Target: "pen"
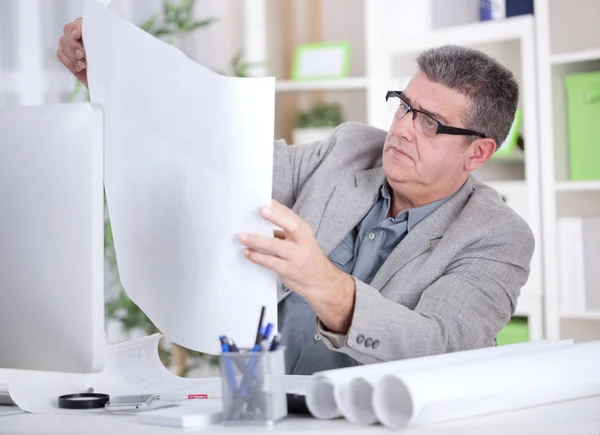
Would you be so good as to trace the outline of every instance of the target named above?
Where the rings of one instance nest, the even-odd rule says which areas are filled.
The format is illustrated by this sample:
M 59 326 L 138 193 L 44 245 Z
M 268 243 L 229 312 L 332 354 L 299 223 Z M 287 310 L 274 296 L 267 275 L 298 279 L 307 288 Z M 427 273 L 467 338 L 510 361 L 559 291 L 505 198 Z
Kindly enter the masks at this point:
M 222 352 L 226 353 L 229 352 L 229 345 L 226 336 L 222 336 L 220 337 L 219 338 L 221 343 L 222 351 Z
M 264 333 L 263 325 L 266 308 L 266 306 L 262 306 L 259 320 L 255 342 L 255 345 L 260 345 L 260 341 L 262 340 L 262 336 Z
M 208 399 L 211 397 L 205 393 L 188 394 L 184 393 L 166 393 L 164 394 L 157 394 L 157 400 L 172 401 L 196 400 L 199 399 Z
M 280 344 L 281 336 L 281 334 L 279 333 L 274 336 L 274 337 L 271 344 L 270 351 L 274 351 L 278 349 Z
M 239 349 L 235 343 L 231 338 L 227 338 L 228 347 L 230 352 L 239 352 Z
M 237 386 L 235 378 L 235 374 L 229 357 L 224 354 L 229 353 L 229 347 L 226 336 L 219 337 L 221 344 L 223 354 L 220 358 L 226 358 L 225 362 L 228 380 L 230 387 L 232 391 L 237 391 Z
M 265 340 L 269 340 L 271 334 L 273 329 L 273 325 L 272 323 L 268 323 L 263 337 L 261 337 Z

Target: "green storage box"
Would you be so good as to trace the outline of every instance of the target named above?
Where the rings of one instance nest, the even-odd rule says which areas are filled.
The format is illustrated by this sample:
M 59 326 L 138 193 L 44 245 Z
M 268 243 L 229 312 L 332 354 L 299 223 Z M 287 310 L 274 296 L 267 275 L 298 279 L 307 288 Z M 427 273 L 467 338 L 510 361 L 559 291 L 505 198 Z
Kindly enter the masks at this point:
M 600 180 L 600 71 L 584 73 L 578 73 L 565 76 L 565 81 L 567 92 L 567 97 L 570 180 Z

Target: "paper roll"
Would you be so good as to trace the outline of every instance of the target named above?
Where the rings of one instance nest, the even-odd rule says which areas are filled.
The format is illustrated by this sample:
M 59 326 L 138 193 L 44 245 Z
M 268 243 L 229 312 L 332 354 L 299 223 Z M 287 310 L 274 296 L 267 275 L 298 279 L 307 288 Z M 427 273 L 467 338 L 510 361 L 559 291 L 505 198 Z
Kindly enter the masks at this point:
M 413 427 L 533 406 L 600 394 L 600 341 L 548 348 L 537 351 L 497 356 L 493 358 L 386 375 L 374 387 L 373 406 L 376 417 L 384 425 L 391 428 Z
M 373 399 L 374 387 L 386 374 L 395 373 L 395 374 L 438 366 L 488 359 L 496 356 L 536 351 L 565 346 L 574 344 L 572 340 L 558 341 L 541 340 L 502 346 L 492 347 L 417 358 L 378 365 L 371 366 L 370 371 L 363 373 L 346 383 L 337 383 L 335 389 L 335 396 L 342 415 L 351 422 L 359 424 L 368 425 L 378 422 L 373 406 Z
M 314 417 L 322 419 L 333 419 L 343 416 L 352 422 L 360 424 L 372 424 L 377 422 L 372 404 L 372 388 L 384 375 L 397 372 L 401 370 L 411 370 L 456 362 L 467 361 L 479 358 L 485 358 L 500 354 L 540 349 L 548 347 L 563 346 L 573 344 L 572 340 L 559 341 L 555 340 L 541 340 L 504 346 L 479 349 L 376 364 L 364 365 L 320 372 L 315 373 L 307 390 L 307 407 Z
M 332 419 L 341 417 L 341 416 L 334 397 L 334 382 L 326 376 L 315 376 L 309 385 L 306 398 L 307 407 L 313 416 L 320 419 Z

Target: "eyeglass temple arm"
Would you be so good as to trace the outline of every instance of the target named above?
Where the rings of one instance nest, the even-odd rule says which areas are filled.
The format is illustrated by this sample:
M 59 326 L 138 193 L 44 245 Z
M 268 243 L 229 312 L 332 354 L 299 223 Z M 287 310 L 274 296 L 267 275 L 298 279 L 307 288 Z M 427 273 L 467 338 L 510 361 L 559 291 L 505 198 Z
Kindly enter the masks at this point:
M 442 133 L 447 134 L 458 135 L 477 136 L 482 138 L 486 138 L 486 135 L 472 130 L 465 129 L 440 125 L 438 129 L 437 133 Z

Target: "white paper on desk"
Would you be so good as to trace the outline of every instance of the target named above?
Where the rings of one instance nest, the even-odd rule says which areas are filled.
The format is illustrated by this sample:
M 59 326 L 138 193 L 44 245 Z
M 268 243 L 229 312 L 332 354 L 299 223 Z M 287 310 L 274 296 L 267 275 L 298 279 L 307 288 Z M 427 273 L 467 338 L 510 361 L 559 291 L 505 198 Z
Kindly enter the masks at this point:
M 36 413 L 82 413 L 82 410 L 70 410 L 58 408 L 57 399 L 60 395 L 86 392 L 87 388 L 93 388 L 94 392 L 107 394 L 112 396 L 150 393 L 154 394 L 179 393 L 205 393 L 214 398 L 222 398 L 220 378 L 207 378 L 203 379 L 183 378 L 177 376 L 165 368 L 158 356 L 158 346 L 161 335 L 155 334 L 108 347 L 105 368 L 98 374 L 79 374 L 16 370 L 11 370 L 9 377 L 9 390 L 12 398 L 19 407 L 29 412 Z M 101 409 L 91 412 L 105 412 Z
M 0 405 L 0 417 L 3 417 L 22 413 L 25 412 L 16 406 L 8 406 Z
M 272 224 L 260 217 L 260 207 L 271 203 L 272 191 L 275 78 L 238 78 L 219 75 L 191 60 L 176 48 L 155 38 L 121 18 L 96 0 L 85 0 L 83 29 L 88 65 L 88 81 L 92 102 L 101 104 L 105 112 L 106 153 L 105 186 L 121 280 L 129 296 L 170 340 L 190 349 L 216 354 L 220 352 L 219 335 L 229 335 L 241 347 L 253 347 L 261 305 L 267 306 L 267 320 L 276 324 L 276 280 L 274 274 L 246 259 L 236 237 L 241 232 L 272 236 Z
M 498 355 L 539 350 L 546 348 L 573 344 L 572 340 L 557 341 L 553 340 L 540 340 L 530 342 L 435 355 L 417 358 L 331 370 L 315 373 L 308 388 L 307 397 L 307 405 L 313 416 L 323 419 L 337 418 L 342 416 L 352 422 L 360 424 L 372 424 L 376 422 L 376 418 L 372 403 L 373 387 L 384 375 L 405 370 L 414 370 L 492 357 Z
M 373 396 L 373 407 L 380 422 L 391 428 L 401 428 L 411 426 L 420 426 L 464 418 L 512 410 L 600 394 L 600 341 L 544 349 L 539 351 L 502 355 L 492 358 L 387 375 L 377 383 Z

